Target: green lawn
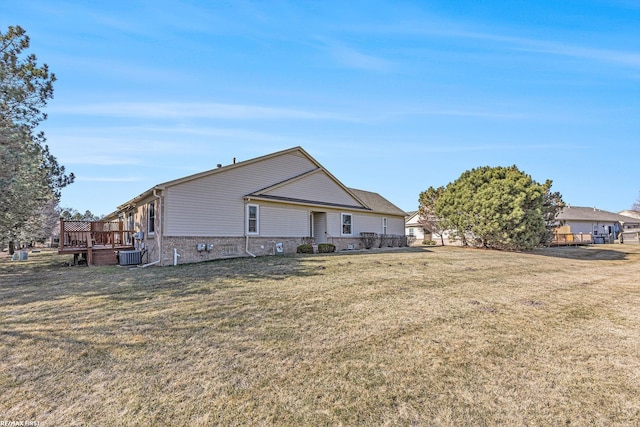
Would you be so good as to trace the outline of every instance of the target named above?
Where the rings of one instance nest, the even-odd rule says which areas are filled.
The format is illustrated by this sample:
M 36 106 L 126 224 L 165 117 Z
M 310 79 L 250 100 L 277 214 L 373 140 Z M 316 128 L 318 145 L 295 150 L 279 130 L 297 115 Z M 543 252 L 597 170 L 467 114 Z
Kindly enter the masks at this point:
M 0 420 L 35 420 L 42 426 L 65 425 L 448 425 L 639 425 L 640 417 L 640 245 L 599 245 L 591 247 L 545 249 L 526 254 L 446 247 L 422 248 L 321 255 L 236 259 L 173 267 L 138 269 L 119 267 L 64 267 L 65 258 L 50 253 L 30 254 L 29 262 L 0 261 Z

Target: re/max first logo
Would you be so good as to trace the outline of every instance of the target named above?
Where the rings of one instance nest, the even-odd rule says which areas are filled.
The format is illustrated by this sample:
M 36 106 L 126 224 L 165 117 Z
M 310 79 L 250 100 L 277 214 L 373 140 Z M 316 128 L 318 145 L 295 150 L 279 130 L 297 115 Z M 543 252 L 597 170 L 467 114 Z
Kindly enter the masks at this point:
M 37 421 L 12 421 L 0 420 L 0 427 L 10 427 L 39 426 L 41 422 Z

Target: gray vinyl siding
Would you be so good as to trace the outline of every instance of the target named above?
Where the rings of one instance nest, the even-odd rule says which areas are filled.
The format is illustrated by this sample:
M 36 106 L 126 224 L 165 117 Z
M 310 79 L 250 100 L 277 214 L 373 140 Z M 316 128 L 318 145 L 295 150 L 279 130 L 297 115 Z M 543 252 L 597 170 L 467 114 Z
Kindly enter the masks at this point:
M 265 193 L 267 195 L 287 197 L 303 200 L 310 200 L 328 203 L 356 206 L 362 205 L 351 196 L 332 179 L 322 171 L 299 179 Z
M 354 225 L 355 231 L 354 235 L 359 237 L 361 232 L 374 232 L 380 234 L 382 233 L 382 216 L 374 215 L 369 215 L 359 214 L 354 216 Z
M 404 217 L 395 217 L 382 214 L 354 214 L 354 235 L 359 237 L 361 232 L 374 232 L 379 234 L 383 233 L 383 223 L 382 218 L 387 217 L 387 234 L 402 235 L 404 234 Z
M 394 217 L 388 216 L 387 232 L 388 234 L 403 235 L 405 234 L 405 226 L 404 217 Z
M 265 237 L 305 237 L 309 236 L 309 210 L 305 208 L 297 207 L 270 205 L 260 204 L 260 236 Z
M 335 237 L 341 237 L 341 213 L 352 214 L 352 237 L 360 237 L 360 232 L 374 232 L 380 234 L 383 232 L 382 227 L 382 218 L 387 217 L 387 234 L 404 235 L 404 217 L 391 216 L 382 214 L 364 213 L 356 211 L 343 210 L 327 211 L 327 231 L 330 236 Z
M 329 237 L 341 237 L 341 211 L 331 211 L 327 213 L 327 233 Z M 344 213 L 349 213 L 345 211 Z
M 304 157 L 289 153 L 238 167 L 225 170 L 168 187 L 164 193 L 165 197 L 166 214 L 164 234 L 168 236 L 244 236 L 245 209 L 243 196 L 259 190 L 272 183 L 282 181 L 315 169 L 316 165 Z M 262 222 L 262 207 L 260 213 Z

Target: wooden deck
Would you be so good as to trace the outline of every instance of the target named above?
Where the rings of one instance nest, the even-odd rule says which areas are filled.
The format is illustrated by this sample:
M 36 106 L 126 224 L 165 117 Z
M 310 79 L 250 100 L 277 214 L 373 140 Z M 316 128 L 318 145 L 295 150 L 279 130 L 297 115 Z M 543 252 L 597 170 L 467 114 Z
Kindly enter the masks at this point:
M 554 233 L 554 237 L 550 244 L 553 246 L 570 246 L 589 245 L 595 243 L 592 234 L 572 233 Z
M 60 240 L 58 254 L 74 254 L 74 264 L 82 256 L 89 265 L 117 265 L 117 251 L 134 249 L 134 230 L 125 230 L 123 222 L 115 221 L 66 221 L 60 218 Z

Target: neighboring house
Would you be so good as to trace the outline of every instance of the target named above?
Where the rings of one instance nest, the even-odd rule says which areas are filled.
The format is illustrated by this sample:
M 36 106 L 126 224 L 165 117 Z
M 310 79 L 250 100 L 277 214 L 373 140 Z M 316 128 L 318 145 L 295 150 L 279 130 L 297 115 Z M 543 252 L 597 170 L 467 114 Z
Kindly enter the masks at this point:
M 202 261 L 227 257 L 269 255 L 280 253 L 294 253 L 299 245 L 306 242 L 335 244 L 338 250 L 359 248 L 361 243 L 360 232 L 404 236 L 404 218 L 406 213 L 376 193 L 348 188 L 300 147 L 296 147 L 257 158 L 232 164 L 157 185 L 118 207 L 106 220 L 119 220 L 127 230 L 135 230 L 142 239 L 136 242 L 136 247 L 145 249 L 147 256 L 145 261 L 162 265 L 173 264 L 179 254 L 179 263 Z
M 567 206 L 561 210 L 556 219 L 563 233 L 570 233 L 576 236 L 582 235 L 589 236 L 593 243 L 599 243 L 612 242 L 618 238 L 621 231 L 638 228 L 640 219 L 601 210 L 594 207 L 581 207 Z
M 618 213 L 621 215 L 632 218 L 632 220 L 624 224 L 621 240 L 625 243 L 640 243 L 640 211 L 634 210 L 625 210 Z
M 423 241 L 428 240 L 432 240 L 432 235 L 431 231 L 426 228 L 425 229 L 421 223 L 420 225 L 420 218 L 419 211 L 411 211 L 413 212 L 408 212 L 405 221 L 405 235 L 407 236 L 409 244 L 422 244 Z
M 628 217 L 635 218 L 640 224 L 640 211 L 634 210 L 625 210 L 617 213 L 620 215 L 622 215 Z

